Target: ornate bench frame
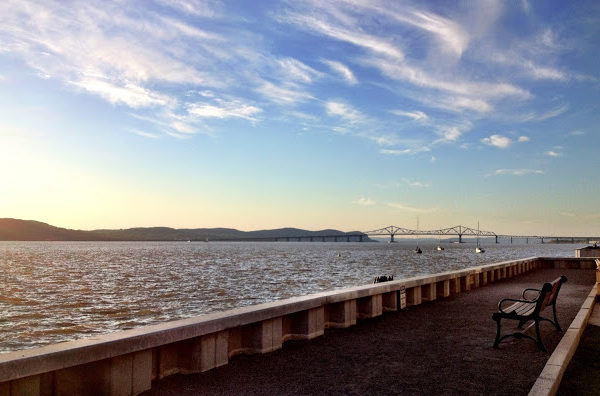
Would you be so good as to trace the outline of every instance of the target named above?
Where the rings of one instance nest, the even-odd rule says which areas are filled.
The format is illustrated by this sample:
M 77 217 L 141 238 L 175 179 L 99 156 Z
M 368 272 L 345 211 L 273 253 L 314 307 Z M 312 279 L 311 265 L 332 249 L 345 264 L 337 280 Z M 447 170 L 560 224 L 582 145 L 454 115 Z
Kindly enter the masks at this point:
M 558 294 L 563 283 L 567 282 L 567 277 L 563 275 L 551 282 L 544 283 L 541 289 L 536 289 L 528 288 L 523 291 L 521 299 L 504 298 L 498 304 L 498 311 L 492 314 L 492 319 L 497 322 L 497 332 L 493 347 L 498 349 L 498 345 L 506 338 L 512 336 L 518 339 L 523 338 L 528 338 L 534 341 L 542 351 L 546 351 L 541 339 L 539 324 L 542 321 L 547 321 L 553 324 L 558 332 L 562 331 L 559 325 L 556 314 L 556 302 Z M 523 325 L 530 320 L 534 321 L 527 329 L 514 333 L 505 335 L 501 337 L 501 319 L 509 319 L 519 321 L 518 329 L 522 329 Z M 540 314 L 547 306 L 552 306 L 554 320 L 542 317 Z M 535 324 L 536 334 L 536 338 L 523 333 L 528 329 Z M 528 299 L 527 294 L 535 291 L 536 295 L 534 298 Z M 512 302 L 512 304 L 506 307 L 502 305 L 508 302 Z

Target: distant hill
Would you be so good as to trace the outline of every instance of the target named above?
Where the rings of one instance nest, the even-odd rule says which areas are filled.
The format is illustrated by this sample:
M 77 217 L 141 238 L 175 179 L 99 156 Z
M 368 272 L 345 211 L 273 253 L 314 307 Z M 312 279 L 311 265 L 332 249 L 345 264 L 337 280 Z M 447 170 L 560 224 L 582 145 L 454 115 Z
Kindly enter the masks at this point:
M 101 238 L 88 231 L 72 230 L 53 226 L 37 221 L 13 219 L 9 218 L 2 218 L 0 221 L 0 240 L 27 241 L 57 241 L 62 240 L 67 241 L 98 240 Z
M 0 240 L 11 241 L 188 241 L 202 241 L 209 240 L 214 241 L 237 240 L 266 240 L 277 237 L 292 237 L 344 236 L 348 234 L 362 234 L 358 232 L 344 232 L 330 229 L 317 231 L 310 231 L 294 228 L 285 228 L 270 230 L 251 231 L 247 232 L 228 228 L 177 229 L 166 227 L 159 227 L 135 228 L 115 230 L 102 229 L 89 231 L 60 228 L 37 221 L 2 218 L 0 222 Z M 371 241 L 363 233 L 363 241 Z

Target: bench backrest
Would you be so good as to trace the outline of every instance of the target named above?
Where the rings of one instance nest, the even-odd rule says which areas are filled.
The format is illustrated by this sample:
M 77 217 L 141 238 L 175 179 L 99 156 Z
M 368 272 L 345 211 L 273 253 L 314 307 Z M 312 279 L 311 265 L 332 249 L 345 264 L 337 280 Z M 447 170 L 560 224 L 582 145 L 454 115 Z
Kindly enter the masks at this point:
M 548 306 L 555 305 L 558 294 L 563 283 L 567 281 L 567 277 L 563 275 L 556 279 L 551 282 L 548 282 L 543 285 L 542 289 L 538 298 L 536 309 L 537 313 L 541 312 L 544 309 Z

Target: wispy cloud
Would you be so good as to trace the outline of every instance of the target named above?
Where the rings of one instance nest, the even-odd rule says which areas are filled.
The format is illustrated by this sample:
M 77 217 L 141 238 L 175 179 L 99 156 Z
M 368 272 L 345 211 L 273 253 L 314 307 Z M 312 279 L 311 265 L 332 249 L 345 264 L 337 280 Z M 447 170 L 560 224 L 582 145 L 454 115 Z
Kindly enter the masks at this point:
M 190 115 L 201 118 L 218 118 L 222 119 L 227 118 L 241 118 L 253 121 L 257 120 L 254 116 L 263 111 L 259 107 L 244 103 L 238 100 L 228 101 L 219 100 L 215 106 L 215 104 L 201 103 L 190 103 L 186 105 L 187 110 Z
M 334 39 L 350 43 L 356 46 L 377 54 L 385 56 L 392 59 L 400 60 L 404 59 L 404 55 L 402 51 L 384 38 L 374 35 L 353 30 L 350 26 L 347 27 L 342 24 L 331 23 L 327 20 L 325 15 L 318 17 L 311 15 L 294 12 L 290 12 L 280 18 L 288 23 L 291 23 L 301 28 L 307 29 Z M 336 15 L 338 17 L 342 14 L 338 12 Z M 350 16 L 343 16 L 347 20 Z
M 144 138 L 158 139 L 159 137 L 159 135 L 152 133 L 140 130 L 139 129 L 129 128 L 128 131 L 139 136 L 146 137 Z
M 387 155 L 401 156 L 406 155 L 412 155 L 423 152 L 427 152 L 431 150 L 429 147 L 419 147 L 421 148 L 417 148 L 395 149 L 382 149 L 381 148 L 380 153 Z
M 123 104 L 129 107 L 136 109 L 155 106 L 163 106 L 174 105 L 177 100 L 168 96 L 145 88 L 134 84 L 128 83 L 121 85 L 115 84 L 101 79 L 91 78 L 83 78 L 76 81 L 70 81 L 71 85 L 76 86 L 90 92 L 98 95 L 113 104 Z
M 392 110 L 391 113 L 395 114 L 402 117 L 406 117 L 416 121 L 423 121 L 428 119 L 427 115 L 424 112 L 420 111 L 410 111 L 396 110 Z
M 176 9 L 188 14 L 204 17 L 214 17 L 218 15 L 220 11 L 218 9 L 218 3 L 213 1 L 201 0 L 157 0 L 158 2 Z
M 365 120 L 365 116 L 359 111 L 355 109 L 350 105 L 346 103 L 337 101 L 330 101 L 325 103 L 326 112 L 330 116 L 336 116 L 352 124 L 362 122 Z
M 536 175 L 540 175 L 545 174 L 545 172 L 541 170 L 533 169 L 499 169 L 487 176 L 495 176 L 506 175 L 517 176 Z
M 397 209 L 404 211 L 412 212 L 417 213 L 428 213 L 437 211 L 439 209 L 435 207 L 427 208 L 418 207 L 405 205 L 405 204 L 397 202 L 391 202 L 393 203 L 388 203 L 388 206 Z
M 544 154 L 551 157 L 561 157 L 562 155 L 562 153 L 550 150 L 548 152 L 547 150 Z
M 365 197 L 362 197 L 357 200 L 352 203 L 354 203 L 363 206 L 372 206 L 376 204 L 376 200 L 375 202 L 373 199 Z
M 255 90 L 276 103 L 284 105 L 294 105 L 308 100 L 313 98 L 313 96 L 300 86 L 293 83 L 288 83 L 284 86 L 277 85 L 268 81 L 264 81 L 263 84 Z
M 437 14 L 419 9 L 387 3 L 384 7 L 381 3 L 355 1 L 345 1 L 337 3 L 310 2 L 311 10 L 299 5 L 297 10 L 285 12 L 279 16 L 280 20 L 316 34 L 346 43 L 364 50 L 364 54 L 355 60 L 362 65 L 378 70 L 383 76 L 402 83 L 408 83 L 420 89 L 432 90 L 432 95 L 420 94 L 412 97 L 421 101 L 427 101 L 440 107 L 457 112 L 465 111 L 488 112 L 493 108 L 491 101 L 506 98 L 528 99 L 532 96 L 527 90 L 507 82 L 470 81 L 466 78 L 456 78 L 456 75 L 447 75 L 429 64 L 412 60 L 406 57 L 401 46 L 403 39 L 392 40 L 398 32 L 398 23 L 408 29 L 413 29 L 430 34 L 436 44 L 434 48 L 428 48 L 431 53 L 448 52 L 458 58 L 466 49 L 470 41 L 469 34 L 457 22 Z M 381 31 L 381 26 L 365 24 L 370 18 L 362 18 L 366 13 L 390 28 L 385 35 L 376 33 Z
M 277 61 L 280 66 L 282 71 L 285 76 L 284 78 L 302 83 L 306 83 L 310 84 L 317 78 L 321 77 L 322 73 L 316 70 L 296 59 L 290 58 L 284 58 Z
M 560 115 L 567 111 L 569 107 L 566 105 L 562 105 L 564 106 L 557 107 L 546 112 L 540 114 L 532 112 L 522 116 L 521 120 L 525 122 L 532 121 L 541 121 L 559 116 Z
M 459 140 L 463 133 L 471 129 L 472 125 L 469 123 L 465 123 L 461 125 L 442 125 L 438 126 L 436 132 L 440 137 L 440 138 L 434 141 L 435 144 L 442 143 L 454 142 Z
M 358 81 L 353 72 L 347 66 L 340 62 L 331 60 L 323 59 L 322 62 L 329 66 L 332 70 L 342 76 L 347 83 L 351 85 L 354 85 L 358 83 Z
M 439 48 L 452 52 L 454 56 L 459 57 L 467 47 L 470 39 L 468 33 L 456 22 L 430 12 L 414 10 L 403 13 L 390 12 L 390 16 L 403 23 L 414 26 L 433 35 L 441 44 Z M 384 13 L 389 12 L 389 10 L 382 9 L 381 12 Z
M 405 183 L 409 186 L 415 188 L 428 188 L 430 187 L 430 183 L 427 183 L 415 180 L 403 179 L 404 183 Z

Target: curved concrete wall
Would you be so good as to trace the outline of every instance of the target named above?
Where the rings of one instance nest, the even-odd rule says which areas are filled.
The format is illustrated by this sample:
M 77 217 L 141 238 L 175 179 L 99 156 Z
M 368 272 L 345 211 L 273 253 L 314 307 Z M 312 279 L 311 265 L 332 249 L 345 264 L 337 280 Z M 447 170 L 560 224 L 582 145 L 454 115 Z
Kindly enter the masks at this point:
M 20 395 L 101 394 L 136 395 L 150 388 L 153 380 L 160 379 L 172 374 L 202 372 L 228 363 L 230 358 L 239 354 L 265 353 L 280 349 L 286 340 L 311 339 L 322 335 L 328 327 L 344 328 L 354 325 L 358 320 L 376 317 L 387 311 L 395 311 L 406 306 L 442 298 L 540 268 L 595 268 L 594 261 L 589 259 L 549 258 L 528 258 L 461 270 L 325 292 L 262 304 L 175 321 L 22 351 L 0 354 L 0 396 Z

